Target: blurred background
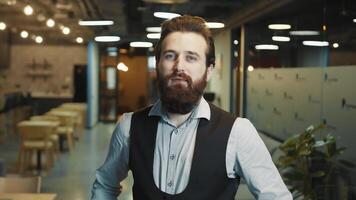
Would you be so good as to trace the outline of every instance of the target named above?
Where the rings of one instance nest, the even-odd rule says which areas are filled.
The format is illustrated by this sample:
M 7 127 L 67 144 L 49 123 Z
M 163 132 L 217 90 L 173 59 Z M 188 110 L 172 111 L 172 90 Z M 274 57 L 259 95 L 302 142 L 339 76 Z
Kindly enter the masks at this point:
M 0 176 L 19 178 L 38 175 L 42 178 L 41 193 L 53 193 L 56 199 L 89 199 L 91 184 L 95 178 L 95 171 L 104 161 L 112 132 L 121 113 L 134 111 L 155 102 L 157 98 L 154 47 L 160 36 L 160 25 L 164 20 L 181 15 L 196 15 L 205 18 L 213 33 L 216 50 L 216 64 L 213 77 L 206 89 L 205 98 L 222 109 L 248 119 L 255 125 L 296 199 L 310 197 L 316 199 L 356 199 L 355 175 L 356 127 L 356 78 L 356 0 L 219 0 L 35 0 L 0 0 Z M 25 142 L 34 138 L 27 138 L 35 129 L 44 127 L 53 132 L 50 139 L 41 138 L 42 144 L 49 139 L 52 147 Z M 254 199 L 243 182 L 236 197 L 240 199 Z M 119 199 L 131 199 L 130 178 L 124 183 L 124 191 Z

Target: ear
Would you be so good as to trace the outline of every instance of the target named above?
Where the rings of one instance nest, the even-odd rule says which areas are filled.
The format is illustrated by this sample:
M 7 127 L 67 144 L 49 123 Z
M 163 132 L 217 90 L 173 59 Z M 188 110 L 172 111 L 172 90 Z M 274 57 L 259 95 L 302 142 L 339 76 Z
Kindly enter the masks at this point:
M 213 71 L 213 66 L 211 63 L 210 65 L 207 69 L 207 72 L 206 81 L 209 81 L 211 79 Z

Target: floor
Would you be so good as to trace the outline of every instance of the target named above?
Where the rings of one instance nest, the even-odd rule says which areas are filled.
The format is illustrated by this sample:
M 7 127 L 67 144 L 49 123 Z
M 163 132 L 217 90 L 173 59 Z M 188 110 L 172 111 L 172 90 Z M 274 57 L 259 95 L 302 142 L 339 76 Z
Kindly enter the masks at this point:
M 59 158 L 57 159 L 53 168 L 49 173 L 44 175 L 42 186 L 42 192 L 55 193 L 59 194 L 55 200 L 86 200 L 90 198 L 90 194 L 91 186 L 95 178 L 95 171 L 104 161 L 107 151 L 111 135 L 114 128 L 114 124 L 103 124 L 101 123 L 91 130 L 87 130 L 83 137 L 76 144 L 74 151 L 61 154 Z M 14 167 L 16 163 L 16 158 L 18 150 L 18 138 L 12 136 L 4 143 L 0 145 L 0 158 L 5 162 L 8 174 L 14 173 Z M 132 200 L 131 190 L 132 180 L 131 175 L 123 182 L 123 192 L 118 199 L 121 200 Z M 241 184 L 237 196 L 239 200 L 249 200 L 254 199 L 244 184 Z

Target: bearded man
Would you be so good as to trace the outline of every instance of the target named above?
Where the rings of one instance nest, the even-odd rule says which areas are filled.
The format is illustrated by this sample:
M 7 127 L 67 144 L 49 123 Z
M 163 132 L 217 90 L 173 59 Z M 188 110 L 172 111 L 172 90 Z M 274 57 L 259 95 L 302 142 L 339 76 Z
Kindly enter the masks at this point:
M 96 171 L 96 179 L 93 185 L 92 194 L 92 200 L 115 200 L 120 192 L 120 182 L 126 178 L 130 169 L 134 178 L 133 193 L 133 200 L 161 200 L 165 199 L 180 200 L 234 200 L 235 195 L 240 181 L 240 176 L 244 178 L 250 190 L 256 198 L 265 200 L 274 199 L 290 200 L 292 197 L 282 180 L 265 146 L 253 125 L 247 119 L 237 118 L 207 102 L 202 96 L 207 83 L 211 76 L 215 61 L 214 45 L 211 33 L 203 18 L 191 16 L 182 16 L 166 21 L 162 24 L 162 30 L 161 37 L 155 48 L 156 66 L 160 99 L 153 105 L 136 112 L 124 114 L 118 124 L 112 137 L 106 162 Z

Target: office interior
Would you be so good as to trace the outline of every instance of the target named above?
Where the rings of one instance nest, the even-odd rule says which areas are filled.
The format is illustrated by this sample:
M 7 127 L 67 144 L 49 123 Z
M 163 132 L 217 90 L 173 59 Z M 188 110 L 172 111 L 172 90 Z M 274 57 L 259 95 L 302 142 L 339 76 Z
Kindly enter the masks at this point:
M 65 200 L 71 199 L 75 200 L 90 199 L 92 182 L 95 178 L 95 171 L 105 160 L 111 135 L 120 116 L 126 112 L 131 112 L 155 102 L 159 97 L 156 86 L 154 47 L 160 36 L 159 25 L 168 18 L 161 18 L 157 12 L 168 12 L 179 15 L 196 15 L 206 19 L 214 37 L 216 60 L 213 76 L 207 86 L 204 96 L 209 102 L 240 117 L 246 117 L 253 123 L 267 147 L 285 182 L 292 192 L 295 199 L 356 199 L 356 146 L 356 93 L 354 88 L 356 84 L 356 0 L 219 0 L 81 0 L 0 0 L 0 182 L 3 177 L 23 178 L 37 176 L 41 179 L 40 190 L 31 193 L 49 194 L 48 199 Z M 51 149 L 36 147 L 24 148 L 26 125 L 41 122 L 57 137 L 47 138 L 53 144 Z M 132 199 L 131 186 L 133 181 L 130 177 L 122 183 L 123 191 L 118 199 Z M 236 199 L 255 199 L 242 180 Z M 100 25 L 89 24 L 90 19 L 104 23 Z M 0 190 L 0 198 L 7 193 Z

